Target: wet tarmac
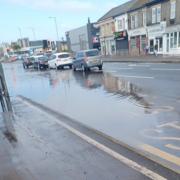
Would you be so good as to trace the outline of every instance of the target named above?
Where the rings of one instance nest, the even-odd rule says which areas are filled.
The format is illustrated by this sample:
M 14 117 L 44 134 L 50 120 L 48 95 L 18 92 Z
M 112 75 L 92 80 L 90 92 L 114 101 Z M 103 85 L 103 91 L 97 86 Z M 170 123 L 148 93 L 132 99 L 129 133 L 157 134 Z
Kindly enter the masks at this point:
M 18 95 L 22 95 L 40 103 L 56 111 L 64 114 L 88 126 L 100 131 L 133 147 L 148 151 L 145 145 L 149 145 L 176 157 L 176 163 L 179 163 L 180 153 L 180 111 L 179 107 L 180 103 L 180 64 L 153 64 L 147 63 L 143 64 L 121 63 L 105 63 L 103 73 L 96 70 L 86 74 L 69 70 L 58 71 L 54 70 L 38 72 L 31 69 L 24 70 L 21 63 L 16 63 L 12 64 L 4 64 L 4 69 L 9 90 L 10 96 L 15 97 Z M 153 155 L 156 151 L 150 151 Z

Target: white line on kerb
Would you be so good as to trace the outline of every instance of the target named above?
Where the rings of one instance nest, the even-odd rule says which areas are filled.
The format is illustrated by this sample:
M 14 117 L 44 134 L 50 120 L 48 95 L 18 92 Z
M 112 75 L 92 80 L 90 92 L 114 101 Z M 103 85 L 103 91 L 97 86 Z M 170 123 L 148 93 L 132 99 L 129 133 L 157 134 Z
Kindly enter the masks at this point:
M 19 99 L 24 103 L 31 106 L 32 107 L 37 110 L 44 113 L 51 118 L 53 118 L 56 123 L 68 130 L 74 134 L 87 142 L 92 145 L 108 154 L 126 165 L 127 166 L 137 171 L 153 180 L 167 180 L 167 179 L 152 171 L 143 166 L 142 166 L 135 162 L 125 157 L 109 148 L 93 139 L 86 135 L 82 133 L 65 123 L 60 120 L 61 119 L 56 118 L 52 115 L 51 115 L 44 111 L 27 101 L 19 97 L 18 99 Z

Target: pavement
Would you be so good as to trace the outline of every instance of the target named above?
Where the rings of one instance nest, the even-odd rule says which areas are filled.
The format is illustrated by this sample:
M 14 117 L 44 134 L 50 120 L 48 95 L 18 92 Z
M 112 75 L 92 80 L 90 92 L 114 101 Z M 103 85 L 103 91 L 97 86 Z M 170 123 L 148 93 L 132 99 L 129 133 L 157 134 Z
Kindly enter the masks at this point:
M 153 179 L 162 180 L 168 179 L 175 180 L 179 180 L 179 175 L 160 165 L 144 157 L 139 155 L 119 144 L 114 142 L 109 139 L 67 117 L 60 113 L 55 113 L 50 109 L 31 100 L 21 96 L 20 96 L 12 100 L 12 101 L 15 114 L 3 123 L 1 121 L 1 129 L 8 129 L 8 134 L 12 134 L 16 136 L 15 139 L 9 138 L 10 136 L 0 130 L 0 179 L 3 180 L 55 180 L 59 179 L 64 180 L 84 180 L 88 179 L 99 180 L 99 179 L 108 180 L 118 179 L 137 180 Z M 11 128 L 7 128 L 10 124 Z
M 119 56 L 113 55 L 115 56 L 103 56 L 103 61 L 106 62 L 131 62 L 148 63 L 152 63 L 150 62 L 155 63 L 180 63 L 180 56 L 166 56 L 158 55 L 157 57 L 153 55 L 141 56 Z

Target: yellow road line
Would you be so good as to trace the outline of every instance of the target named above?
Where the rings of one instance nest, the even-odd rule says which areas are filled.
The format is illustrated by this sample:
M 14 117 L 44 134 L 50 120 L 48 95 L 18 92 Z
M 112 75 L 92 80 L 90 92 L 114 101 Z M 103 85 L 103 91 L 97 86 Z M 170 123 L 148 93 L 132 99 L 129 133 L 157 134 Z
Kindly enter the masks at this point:
M 170 154 L 159 149 L 149 145 L 145 144 L 144 143 L 141 147 L 142 149 L 152 154 L 161 158 L 177 165 L 180 166 L 180 158 L 176 156 Z

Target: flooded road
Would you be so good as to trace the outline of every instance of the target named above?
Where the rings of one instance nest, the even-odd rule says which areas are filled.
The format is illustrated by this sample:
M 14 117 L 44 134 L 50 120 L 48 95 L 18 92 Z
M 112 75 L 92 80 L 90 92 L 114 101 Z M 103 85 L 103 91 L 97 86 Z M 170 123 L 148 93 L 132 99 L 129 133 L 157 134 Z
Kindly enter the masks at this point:
M 63 71 L 50 70 L 41 72 L 32 70 L 24 70 L 21 63 L 18 62 L 13 64 L 4 64 L 4 70 L 10 95 L 12 98 L 18 95 L 22 95 L 40 103 L 50 108 L 68 116 L 90 127 L 100 131 L 118 140 L 136 148 L 147 151 L 148 153 L 155 154 L 160 157 L 161 151 L 175 156 L 175 161 L 170 162 L 175 164 L 179 163 L 180 153 L 180 76 L 180 64 L 145 64 L 117 63 L 105 63 L 103 72 L 95 71 L 85 74 L 81 72 L 74 72 L 68 69 Z

